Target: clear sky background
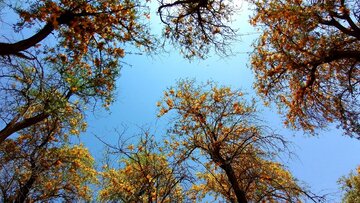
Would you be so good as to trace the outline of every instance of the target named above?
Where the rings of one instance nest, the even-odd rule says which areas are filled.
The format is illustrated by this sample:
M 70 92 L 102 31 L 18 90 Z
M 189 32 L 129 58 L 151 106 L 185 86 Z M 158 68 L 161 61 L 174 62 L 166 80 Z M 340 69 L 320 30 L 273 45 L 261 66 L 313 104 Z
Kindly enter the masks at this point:
M 257 32 L 248 24 L 248 18 L 251 13 L 244 4 L 241 12 L 236 18 L 235 26 L 240 27 L 240 33 L 245 35 L 231 46 L 237 54 L 226 58 L 211 54 L 208 59 L 189 61 L 185 59 L 173 47 L 168 47 L 169 52 L 154 56 L 138 55 L 127 55 L 123 61 L 129 64 L 122 67 L 121 76 L 118 80 L 117 85 L 115 102 L 108 112 L 97 109 L 94 113 L 89 113 L 87 117 L 88 121 L 88 131 L 79 138 L 85 142 L 94 156 L 99 160 L 103 155 L 103 146 L 94 136 L 95 134 L 110 143 L 117 142 L 118 136 L 113 129 L 121 129 L 124 124 L 128 127 L 126 135 L 131 136 L 139 132 L 139 126 L 145 126 L 150 127 L 155 131 L 157 136 L 165 135 L 168 121 L 166 117 L 160 119 L 156 118 L 157 111 L 156 102 L 162 98 L 164 89 L 174 85 L 179 78 L 194 78 L 199 82 L 204 82 L 211 79 L 221 85 L 227 85 L 233 88 L 240 88 L 252 96 L 257 97 L 252 86 L 254 78 L 249 66 L 249 53 L 252 49 L 251 44 L 256 38 L 258 34 L 247 34 Z M 263 112 L 259 115 L 266 123 L 293 143 L 296 156 L 284 163 L 297 179 L 306 183 L 315 193 L 324 194 L 331 193 L 328 200 L 332 202 L 338 202 L 340 195 L 337 181 L 341 176 L 346 175 L 360 164 L 360 141 L 342 136 L 342 131 L 333 127 L 319 132 L 319 136 L 315 137 L 285 129 L 282 123 L 282 119 L 275 108 L 264 107 L 258 98 L 258 108 Z M 153 31 L 159 31 L 160 25 L 156 15 L 151 15 Z

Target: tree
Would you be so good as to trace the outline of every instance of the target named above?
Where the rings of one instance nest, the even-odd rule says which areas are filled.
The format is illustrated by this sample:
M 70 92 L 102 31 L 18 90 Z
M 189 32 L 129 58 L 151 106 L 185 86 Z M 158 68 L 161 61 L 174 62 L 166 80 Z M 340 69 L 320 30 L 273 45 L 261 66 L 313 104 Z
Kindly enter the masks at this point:
M 201 161 L 196 150 L 205 155 L 207 162 L 203 164 L 208 172 L 199 176 L 207 182 L 202 187 L 194 186 L 199 190 L 212 191 L 221 195 L 231 202 L 246 202 L 271 200 L 278 201 L 299 201 L 301 196 L 307 193 L 298 186 L 294 178 L 282 166 L 273 159 L 286 149 L 286 141 L 280 136 L 270 131 L 268 127 L 262 126 L 257 118 L 254 100 L 250 103 L 246 102 L 242 91 L 233 91 L 227 87 L 218 87 L 211 82 L 201 86 L 196 86 L 194 81 L 185 80 L 179 82 L 175 89 L 171 88 L 166 92 L 162 103 L 157 104 L 161 107 L 159 114 L 160 117 L 172 110 L 177 116 L 170 130 L 173 137 L 171 145 L 178 160 L 192 159 Z
M 218 53 L 224 54 L 229 53 L 229 46 L 232 40 L 234 40 L 236 36 L 236 31 L 227 24 L 231 21 L 231 16 L 236 12 L 236 8 L 232 5 L 232 1 L 202 0 L 181 0 L 171 1 L 161 0 L 158 12 L 161 20 L 165 25 L 164 36 L 172 41 L 174 45 L 180 45 L 181 52 L 188 58 L 199 57 L 204 58 L 209 52 L 212 45 Z
M 342 187 L 342 190 L 345 191 L 345 194 L 342 200 L 343 202 L 348 203 L 355 203 L 360 201 L 360 168 L 359 166 L 356 172 L 357 173 L 349 173 L 351 174 L 347 177 L 342 177 L 339 181 Z
M 102 188 L 99 193 L 99 199 L 102 201 L 127 202 L 184 202 L 184 193 L 181 184 L 187 177 L 182 171 L 180 165 L 170 163 L 167 155 L 154 139 L 155 138 L 146 132 L 135 147 L 133 144 L 126 147 L 122 146 L 113 146 L 107 144 L 110 148 L 112 154 L 116 154 L 122 157 L 120 166 L 114 168 L 106 165 L 103 172 L 101 172 L 101 181 Z
M 21 59 L 13 59 L 8 65 L 3 67 L 0 73 L 1 80 L 0 85 L 1 118 L 3 128 L 0 132 L 0 145 L 10 136 L 19 131 L 48 119 L 60 121 L 62 126 L 71 126 L 72 130 L 70 130 L 70 134 L 77 134 L 86 127 L 83 112 L 90 101 L 103 100 L 106 104 L 111 93 L 102 94 L 100 91 L 104 91 L 107 87 L 108 81 L 104 80 L 104 84 L 93 85 L 96 83 L 96 77 L 90 76 L 87 78 L 80 78 L 87 73 L 79 66 L 73 68 L 74 74 L 67 74 L 65 65 L 59 64 L 53 64 L 52 70 L 46 70 L 44 63 L 32 62 L 27 62 Z
M 89 186 L 96 183 L 97 172 L 94 168 L 94 160 L 87 149 L 82 145 L 71 145 L 64 141 L 63 131 L 59 126 L 59 121 L 47 119 L 34 125 L 25 130 L 21 130 L 17 138 L 5 140 L 0 147 L 0 201 L 5 202 L 42 202 L 83 200 L 88 201 L 92 199 L 92 194 Z
M 0 39 L 0 62 L 2 67 L 0 72 L 1 116 L 0 144 L 14 133 L 31 126 L 48 118 L 58 118 L 62 120 L 63 113 L 82 113 L 90 102 L 95 103 L 99 100 L 103 102 L 104 106 L 108 106 L 113 100 L 114 83 L 120 69 L 120 60 L 125 54 L 124 45 L 132 44 L 147 50 L 152 50 L 152 37 L 148 32 L 145 24 L 140 24 L 142 12 L 147 12 L 146 7 L 135 1 L 76 1 L 66 0 L 56 1 L 47 0 L 43 1 L 19 1 L 13 4 L 5 1 L 6 9 L 15 11 L 19 16 L 20 20 L 14 27 L 14 31 L 20 31 L 28 27 L 32 31 L 41 26 L 31 37 L 15 41 L 5 37 Z M 51 39 L 54 43 L 46 43 L 46 39 Z
M 251 1 L 254 5 L 255 13 L 251 19 L 251 23 L 261 29 L 262 33 L 257 43 L 252 59 L 252 68 L 255 73 L 257 81 L 255 85 L 259 93 L 267 102 L 274 101 L 278 104 L 280 110 L 287 115 L 285 124 L 297 128 L 302 128 L 313 133 L 316 128 L 322 128 L 333 122 L 337 122 L 345 131 L 347 135 L 360 139 L 359 108 L 359 95 L 360 27 L 360 7 L 357 1 L 334 0 L 326 1 L 303 1 L 299 0 L 283 1 L 274 1 L 256 0 Z

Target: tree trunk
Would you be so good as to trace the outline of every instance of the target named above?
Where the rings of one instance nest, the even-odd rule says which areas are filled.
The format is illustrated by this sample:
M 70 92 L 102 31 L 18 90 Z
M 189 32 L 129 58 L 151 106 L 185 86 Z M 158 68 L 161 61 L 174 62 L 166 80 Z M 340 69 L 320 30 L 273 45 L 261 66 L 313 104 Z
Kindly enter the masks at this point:
M 220 166 L 225 172 L 230 183 L 233 189 L 236 196 L 237 200 L 238 203 L 247 203 L 247 199 L 245 193 L 240 187 L 237 180 L 236 176 L 232 167 L 230 164 L 224 164 Z
M 220 166 L 225 172 L 229 181 L 234 192 L 238 203 L 246 203 L 248 202 L 244 191 L 241 189 L 236 176 L 233 168 L 230 163 L 229 163 L 221 156 L 219 144 L 216 146 L 215 146 L 211 154 L 211 157 L 214 162 L 220 164 Z

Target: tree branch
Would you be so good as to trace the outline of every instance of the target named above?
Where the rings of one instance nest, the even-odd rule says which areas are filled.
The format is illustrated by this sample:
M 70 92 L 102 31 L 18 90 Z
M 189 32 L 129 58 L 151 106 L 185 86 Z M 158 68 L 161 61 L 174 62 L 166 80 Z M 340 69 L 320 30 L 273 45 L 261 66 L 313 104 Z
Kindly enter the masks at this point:
M 55 29 L 53 23 L 51 22 L 47 22 L 47 24 L 39 31 L 34 35 L 26 39 L 13 43 L 4 43 L 0 42 L 0 56 L 5 56 L 14 55 L 19 57 L 26 58 L 21 52 L 26 50 L 34 46 L 43 40 Z M 59 25 L 65 24 L 69 24 L 74 18 L 77 15 L 70 12 L 65 12 L 62 14 L 56 19 Z
M 0 144 L 11 135 L 16 132 L 22 129 L 26 128 L 39 122 L 42 121 L 48 117 L 49 117 L 49 114 L 45 113 L 41 113 L 33 117 L 25 119 L 19 122 L 10 122 L 5 128 L 0 131 Z

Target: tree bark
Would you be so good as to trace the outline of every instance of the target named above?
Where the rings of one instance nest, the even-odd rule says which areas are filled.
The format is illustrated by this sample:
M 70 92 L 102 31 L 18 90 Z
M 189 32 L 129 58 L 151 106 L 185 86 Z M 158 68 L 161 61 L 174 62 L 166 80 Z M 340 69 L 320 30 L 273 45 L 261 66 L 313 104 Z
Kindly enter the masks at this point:
M 15 43 L 0 43 L 0 56 L 14 55 L 18 55 L 21 51 L 24 51 L 35 45 L 47 37 L 54 29 L 52 23 L 47 23 L 40 31 L 31 37 L 20 41 Z
M 211 155 L 212 160 L 216 163 L 219 163 L 221 168 L 224 170 L 229 181 L 234 192 L 238 203 L 246 203 L 248 202 L 244 191 L 241 189 L 236 176 L 233 168 L 230 163 L 229 163 L 221 156 L 219 144 L 213 148 Z
M 224 164 L 220 166 L 225 172 L 230 183 L 233 189 L 236 196 L 237 200 L 238 203 L 246 203 L 248 202 L 244 191 L 241 189 L 237 180 L 237 178 L 233 169 L 231 165 L 229 164 Z

